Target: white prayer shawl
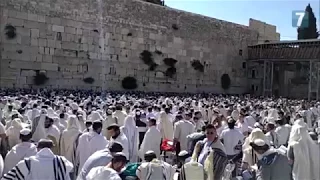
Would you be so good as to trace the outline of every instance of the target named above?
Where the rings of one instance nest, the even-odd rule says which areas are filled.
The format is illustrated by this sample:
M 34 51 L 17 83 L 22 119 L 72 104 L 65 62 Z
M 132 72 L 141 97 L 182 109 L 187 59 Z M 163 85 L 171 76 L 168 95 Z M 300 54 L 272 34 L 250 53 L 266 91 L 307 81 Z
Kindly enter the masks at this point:
M 122 153 L 124 153 L 128 161 L 129 159 L 129 142 L 125 134 L 121 132 L 115 140 L 113 137 L 111 137 L 110 142 L 118 142 L 122 144 L 123 149 Z
M 159 129 L 162 135 L 161 137 L 164 139 L 167 139 L 172 141 L 173 139 L 174 132 L 173 131 L 173 123 L 169 120 L 168 116 L 165 112 L 161 112 L 160 114 L 160 118 L 159 118 L 160 120 L 158 125 L 158 129 Z
M 188 141 L 187 136 L 195 132 L 195 127 L 190 121 L 184 120 L 180 120 L 174 124 L 174 138 L 178 140 L 180 143 L 181 151 L 184 150 L 188 151 L 189 150 L 188 145 Z
M 183 178 L 179 178 L 183 180 L 204 180 L 205 171 L 203 165 L 197 162 L 187 162 L 189 163 L 185 163 L 183 166 L 181 175 L 185 174 L 185 179 Z
M 160 158 L 160 148 L 161 140 L 162 136 L 159 130 L 154 126 L 151 126 L 147 131 L 145 135 L 139 151 L 139 157 L 142 159 L 144 159 L 144 155 L 148 150 L 154 151 L 157 156 L 157 158 Z
M 137 175 L 139 179 L 144 180 L 148 180 L 148 177 L 150 177 L 150 180 L 172 180 L 174 176 L 175 172 L 175 169 L 169 164 L 165 162 L 161 161 L 157 159 L 155 159 L 150 162 L 145 162 L 140 165 L 137 171 Z
M 123 126 L 124 124 L 125 119 L 127 115 L 125 112 L 118 110 L 117 110 L 113 113 L 113 117 L 117 117 L 118 119 L 118 124 L 119 126 Z
M 60 140 L 60 136 L 61 134 L 59 129 L 54 125 L 50 126 L 49 128 L 45 128 L 45 133 L 46 131 L 47 136 L 51 136 L 55 138 L 58 143 Z
M 37 142 L 41 139 L 46 139 L 47 137 L 47 136 L 44 125 L 45 120 L 46 116 L 42 115 L 41 114 L 39 121 L 35 130 L 33 134 L 32 139 L 33 141 Z
M 74 164 L 75 164 L 74 153 L 76 150 L 74 146 L 76 140 L 80 134 L 79 126 L 77 118 L 74 115 L 69 117 L 71 118 L 69 119 L 67 129 L 62 132 L 60 142 L 60 154 L 65 157 L 68 160 Z
M 11 149 L 7 154 L 5 158 L 4 170 L 3 173 L 5 174 L 14 167 L 17 163 L 25 158 L 36 155 L 37 151 L 37 149 L 35 145 L 31 143 L 27 142 L 23 142 L 19 144 L 18 144 Z
M 123 133 L 124 133 L 128 140 L 129 160 L 128 158 L 128 160 L 133 163 L 138 161 L 138 146 L 139 144 L 138 127 L 137 127 L 133 117 L 131 116 L 127 116 L 124 126 L 121 129 Z
M 2 157 L 0 154 L 0 177 L 2 177 L 3 173 L 4 166 L 4 162 Z
M 82 167 L 85 162 L 89 157 L 91 155 L 97 151 L 100 150 L 104 149 L 107 146 L 108 142 L 105 137 L 100 134 L 95 133 L 97 132 L 91 131 L 83 134 L 79 137 L 79 141 L 77 149 L 77 161 L 79 164 L 79 169 L 82 169 Z
M 320 178 L 319 170 L 320 168 L 319 161 L 320 155 L 319 148 L 314 142 L 311 138 L 308 133 L 307 126 L 302 126 L 296 125 L 292 127 L 292 131 L 290 135 L 289 142 L 289 146 L 293 148 L 294 157 L 294 161 L 292 173 L 293 177 L 294 180 L 302 180 L 306 179 L 311 180 L 319 180 Z
M 65 130 L 65 126 L 63 126 L 60 122 L 60 118 L 56 116 L 52 118 L 54 122 L 53 124 L 58 128 L 60 132 L 63 132 Z
M 117 119 L 112 116 L 113 115 L 108 115 L 110 116 L 107 116 L 105 120 L 103 122 L 103 126 L 102 133 L 106 138 L 108 133 L 107 131 L 107 127 L 108 129 L 109 125 L 113 124 L 117 124 L 116 120 Z
M 6 134 L 8 137 L 9 147 L 11 148 L 17 144 L 21 142 L 20 139 L 20 130 L 24 129 L 23 128 L 21 124 L 21 120 L 17 118 L 13 120 L 12 121 L 11 126 L 6 130 Z
M 121 179 L 118 173 L 114 170 L 105 166 L 100 166 L 98 167 L 92 168 L 86 177 L 86 180 L 121 180 Z
M 98 111 L 93 111 L 88 117 L 88 121 L 89 121 L 93 122 L 97 120 L 101 120 L 102 121 L 104 119 Z

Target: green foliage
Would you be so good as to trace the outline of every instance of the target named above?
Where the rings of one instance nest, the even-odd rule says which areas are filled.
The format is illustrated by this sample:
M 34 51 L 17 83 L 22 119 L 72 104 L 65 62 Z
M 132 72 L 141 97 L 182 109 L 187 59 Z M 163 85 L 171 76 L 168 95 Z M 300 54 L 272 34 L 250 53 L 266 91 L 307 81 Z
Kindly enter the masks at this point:
M 91 77 L 86 77 L 88 78 L 84 78 L 83 81 L 87 84 L 93 84 L 95 80 L 95 79 Z
M 17 34 L 16 33 L 16 28 L 10 24 L 7 24 L 5 27 L 5 32 L 6 38 L 10 40 L 15 38 Z
M 144 50 L 144 51 L 140 53 L 140 58 L 145 64 L 149 66 L 149 70 L 151 71 L 155 70 L 155 69 L 158 65 L 154 62 L 152 53 L 146 50 Z
M 36 85 L 42 85 L 46 83 L 49 79 L 44 73 L 37 71 L 36 70 L 36 74 L 33 79 L 33 83 Z
M 167 58 L 163 59 L 164 64 L 170 67 L 174 67 L 177 62 L 177 60 L 172 58 Z
M 229 88 L 231 84 L 231 80 L 228 74 L 223 74 L 221 77 L 221 87 L 226 90 L 229 89 Z
M 133 90 L 131 89 L 136 89 L 138 87 L 137 82 L 137 81 L 134 77 L 128 76 L 126 77 L 122 80 L 122 86 L 124 89 Z
M 311 4 L 308 4 L 305 11 L 308 15 L 308 18 L 306 18 L 304 17 L 301 23 L 301 27 L 298 28 L 298 40 L 305 39 L 317 39 L 319 36 L 319 34 L 317 30 L 316 18 L 310 5 Z
M 204 72 L 204 65 L 198 60 L 193 60 L 191 63 L 192 67 L 197 71 L 202 72 Z

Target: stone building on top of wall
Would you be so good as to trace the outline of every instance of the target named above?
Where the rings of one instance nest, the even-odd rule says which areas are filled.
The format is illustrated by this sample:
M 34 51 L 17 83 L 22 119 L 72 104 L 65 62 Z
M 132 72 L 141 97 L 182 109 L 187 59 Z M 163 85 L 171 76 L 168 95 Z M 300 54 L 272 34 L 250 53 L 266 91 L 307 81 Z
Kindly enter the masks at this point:
M 261 40 L 273 39 L 278 36 L 274 26 L 260 25 L 260 21 L 250 20 L 250 26 L 246 26 L 211 18 L 137 0 L 112 0 L 96 1 L 80 0 L 60 1 L 54 4 L 40 0 L 25 1 L 21 0 L 0 0 L 0 7 L 0 31 L 1 40 L 0 47 L 0 87 L 38 88 L 36 87 L 79 89 L 110 90 L 122 90 L 121 80 L 128 76 L 136 78 L 138 85 L 137 90 L 146 91 L 231 93 L 244 93 L 248 90 L 246 66 L 247 52 L 247 46 L 256 44 Z M 37 72 L 43 72 L 49 79 L 44 85 L 36 86 L 33 81 L 34 77 Z M 147 52 L 148 57 L 159 66 L 152 70 L 141 59 L 141 52 Z M 175 68 L 177 72 L 168 77 L 168 65 L 164 63 L 166 58 L 176 60 Z M 224 90 L 221 86 L 221 78 L 222 74 L 228 74 L 231 81 L 230 89 Z M 205 67 L 203 73 L 192 66 L 192 62 L 196 61 Z M 7 38 L 9 29 L 13 29 L 17 35 L 13 38 Z M 90 77 L 94 79 L 93 85 L 85 83 L 84 79 Z

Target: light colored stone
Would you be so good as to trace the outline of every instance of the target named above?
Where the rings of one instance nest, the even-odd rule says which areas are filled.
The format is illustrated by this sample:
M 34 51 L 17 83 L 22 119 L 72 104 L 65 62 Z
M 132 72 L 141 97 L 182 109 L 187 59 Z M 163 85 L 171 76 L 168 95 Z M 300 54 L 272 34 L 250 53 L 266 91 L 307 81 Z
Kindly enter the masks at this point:
M 52 31 L 57 32 L 64 32 L 65 28 L 62 26 L 56 25 L 52 25 Z

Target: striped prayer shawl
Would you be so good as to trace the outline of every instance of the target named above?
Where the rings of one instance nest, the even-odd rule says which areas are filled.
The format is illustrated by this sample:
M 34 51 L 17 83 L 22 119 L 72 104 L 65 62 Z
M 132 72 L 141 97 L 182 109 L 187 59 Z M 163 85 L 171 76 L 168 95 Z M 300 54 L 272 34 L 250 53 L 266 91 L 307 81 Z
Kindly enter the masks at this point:
M 213 172 L 215 179 L 216 180 L 220 180 L 222 177 L 224 173 L 226 167 L 228 163 L 228 159 L 226 155 L 222 150 L 217 148 L 213 148 L 214 153 L 213 158 Z
M 3 176 L 3 180 L 33 180 L 32 174 L 31 163 L 32 160 L 28 158 L 26 158 L 25 160 L 24 158 L 24 163 L 20 163 L 13 168 L 6 174 Z M 67 178 L 65 178 L 69 175 L 66 172 L 66 168 L 65 164 L 63 160 L 60 156 L 55 156 L 53 159 L 53 167 L 55 180 L 67 180 Z

